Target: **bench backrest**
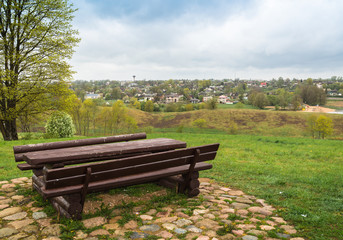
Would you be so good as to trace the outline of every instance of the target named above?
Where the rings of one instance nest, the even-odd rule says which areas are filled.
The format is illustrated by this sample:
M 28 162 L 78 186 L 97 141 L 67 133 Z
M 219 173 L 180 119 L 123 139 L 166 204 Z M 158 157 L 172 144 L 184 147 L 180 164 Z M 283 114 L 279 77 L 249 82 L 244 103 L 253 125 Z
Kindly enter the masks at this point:
M 184 165 L 189 165 L 195 157 L 197 149 L 199 152 L 199 156 L 197 156 L 196 162 L 201 162 L 215 159 L 219 144 L 211 144 L 202 146 L 168 151 L 124 158 L 102 162 L 73 166 L 62 168 L 50 169 L 44 168 L 43 174 L 46 190 L 58 188 L 66 188 L 77 185 L 81 185 L 85 182 L 87 171 L 91 170 L 91 175 L 89 181 L 90 185 L 95 182 L 101 182 L 106 183 L 107 180 L 129 176 L 139 175 L 144 177 L 144 173 L 162 170 L 167 171 L 168 168 L 173 168 Z
M 93 145 L 101 144 L 118 142 L 135 140 L 142 139 L 146 139 L 146 133 L 136 133 L 138 134 L 133 134 L 119 135 L 107 137 L 94 138 L 75 140 L 57 142 L 45 143 L 34 144 L 15 146 L 13 147 L 15 159 L 16 162 L 20 162 L 24 161 L 23 155 L 26 153 L 38 151 L 58 149 L 75 147 Z

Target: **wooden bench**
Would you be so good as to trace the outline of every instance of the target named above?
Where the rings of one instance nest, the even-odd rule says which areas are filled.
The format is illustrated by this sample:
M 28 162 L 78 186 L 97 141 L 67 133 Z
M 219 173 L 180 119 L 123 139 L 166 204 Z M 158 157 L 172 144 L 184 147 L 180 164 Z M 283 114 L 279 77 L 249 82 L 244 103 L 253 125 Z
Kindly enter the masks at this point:
M 219 144 L 214 144 L 189 148 L 185 148 L 187 143 L 171 139 L 163 139 L 157 139 L 141 140 L 123 143 L 118 143 L 106 144 L 100 147 L 88 146 L 88 148 L 82 147 L 64 148 L 51 150 L 33 151 L 23 155 L 23 159 L 27 161 L 27 164 L 35 166 L 40 165 L 44 165 L 41 175 L 33 174 L 33 186 L 44 198 L 48 198 L 59 213 L 69 218 L 81 219 L 84 202 L 87 193 L 108 190 L 114 188 L 152 182 L 156 182 L 162 185 L 175 188 L 181 193 L 186 193 L 191 197 L 199 194 L 199 171 L 212 168 L 212 165 L 204 162 L 215 158 Z M 86 163 L 81 165 L 63 167 L 70 163 L 74 164 L 76 161 Z M 105 153 L 101 151 L 105 145 L 107 147 Z M 64 159 L 69 156 L 68 160 Z M 62 166 L 59 164 L 63 162 Z
M 105 147 L 105 143 L 112 143 L 142 139 L 146 139 L 146 133 L 137 133 L 138 134 L 115 135 L 117 136 L 94 138 L 84 139 L 56 142 L 35 144 L 15 146 L 13 148 L 15 160 L 17 162 L 22 162 L 26 161 L 28 163 L 21 163 L 16 166 L 21 170 L 32 170 L 35 175 L 42 175 L 42 171 L 44 164 L 38 161 L 34 162 L 28 161 L 26 155 L 32 154 L 33 155 L 39 155 L 46 159 L 45 154 L 47 153 L 54 154 L 53 150 L 57 150 L 54 155 L 58 155 L 61 153 L 60 149 L 69 149 L 72 151 L 83 151 L 78 147 L 87 146 L 93 146 L 97 145 Z M 58 161 L 58 164 L 52 165 L 52 168 L 57 167 L 61 167 L 64 163 L 69 164 L 75 164 L 89 161 L 107 159 L 114 157 L 110 153 L 107 156 L 102 156 L 102 158 L 99 156 L 93 157 L 93 160 L 88 158 L 83 158 L 75 159 L 74 158 L 72 162 L 71 159 L 63 158 Z M 53 151 L 46 151 L 51 150 Z

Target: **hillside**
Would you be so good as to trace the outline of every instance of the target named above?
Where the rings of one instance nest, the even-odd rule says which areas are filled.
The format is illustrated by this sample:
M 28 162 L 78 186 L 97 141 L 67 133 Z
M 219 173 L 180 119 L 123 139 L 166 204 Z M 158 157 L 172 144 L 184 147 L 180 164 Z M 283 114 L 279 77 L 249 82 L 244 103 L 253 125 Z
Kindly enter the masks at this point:
M 228 131 L 233 127 L 236 133 L 241 134 L 265 135 L 276 136 L 309 136 L 307 129 L 307 118 L 313 114 L 319 115 L 319 113 L 289 112 L 283 111 L 253 110 L 255 109 L 228 109 L 206 110 L 202 110 L 186 112 L 170 113 L 151 113 L 143 112 L 138 110 L 130 109 L 129 114 L 135 118 L 139 127 L 153 126 L 155 128 L 175 128 L 181 125 L 185 127 L 192 127 L 193 120 L 200 119 L 205 119 L 207 123 L 207 128 Z M 343 138 L 343 115 L 333 114 L 326 114 L 333 120 L 334 130 L 333 138 Z

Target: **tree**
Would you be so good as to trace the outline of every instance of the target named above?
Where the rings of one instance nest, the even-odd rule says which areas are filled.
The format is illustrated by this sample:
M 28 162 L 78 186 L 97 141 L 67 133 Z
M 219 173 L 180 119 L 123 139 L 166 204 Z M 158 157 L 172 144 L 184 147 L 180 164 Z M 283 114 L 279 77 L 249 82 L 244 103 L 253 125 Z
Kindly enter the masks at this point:
M 144 110 L 147 112 L 153 112 L 154 108 L 154 103 L 150 100 L 149 100 L 145 103 Z
M 206 108 L 212 110 L 217 109 L 217 107 L 218 103 L 216 98 L 214 97 L 213 97 L 207 101 L 206 104 Z
M 327 136 L 332 134 L 333 130 L 332 121 L 332 119 L 326 116 L 322 115 L 318 116 L 312 115 L 308 118 L 307 122 L 308 128 L 311 133 L 312 137 L 315 138 L 315 135 L 318 134 L 318 138 L 322 138 L 323 139 Z
M 326 94 L 324 90 L 320 88 L 319 89 L 316 85 L 312 85 L 310 78 L 306 83 L 301 86 L 300 85 L 299 93 L 302 98 L 303 102 L 310 105 L 315 105 L 319 104 L 320 105 L 324 105 L 326 102 Z
M 332 119 L 326 116 L 322 115 L 320 115 L 317 119 L 315 123 L 315 129 L 317 132 L 318 133 L 318 137 L 323 139 L 327 136 L 332 134 L 333 129 L 332 124 Z
M 249 101 L 252 105 L 261 109 L 262 109 L 269 103 L 268 100 L 267 96 L 262 92 L 253 91 L 249 96 Z
M 55 97 L 61 96 L 60 89 L 66 86 L 65 81 L 71 78 L 72 73 L 71 68 L 67 61 L 72 55 L 73 49 L 79 41 L 77 37 L 77 31 L 72 29 L 71 22 L 75 11 L 69 3 L 65 0 L 2 0 L 0 3 L 0 97 L 0 129 L 3 136 L 4 140 L 17 140 L 18 138 L 16 121 L 21 112 L 25 111 L 32 103 L 40 101 L 39 108 L 33 109 L 32 113 L 44 112 L 55 108 L 49 104 Z

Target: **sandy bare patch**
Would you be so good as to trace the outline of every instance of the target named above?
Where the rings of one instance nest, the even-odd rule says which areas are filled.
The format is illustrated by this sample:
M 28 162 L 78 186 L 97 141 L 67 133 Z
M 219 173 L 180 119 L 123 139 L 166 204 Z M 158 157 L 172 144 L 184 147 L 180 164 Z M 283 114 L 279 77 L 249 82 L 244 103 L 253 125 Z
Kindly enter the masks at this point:
M 301 111 L 304 112 L 309 112 L 322 113 L 335 112 L 335 109 L 327 108 L 319 106 L 306 106 L 304 110 Z

